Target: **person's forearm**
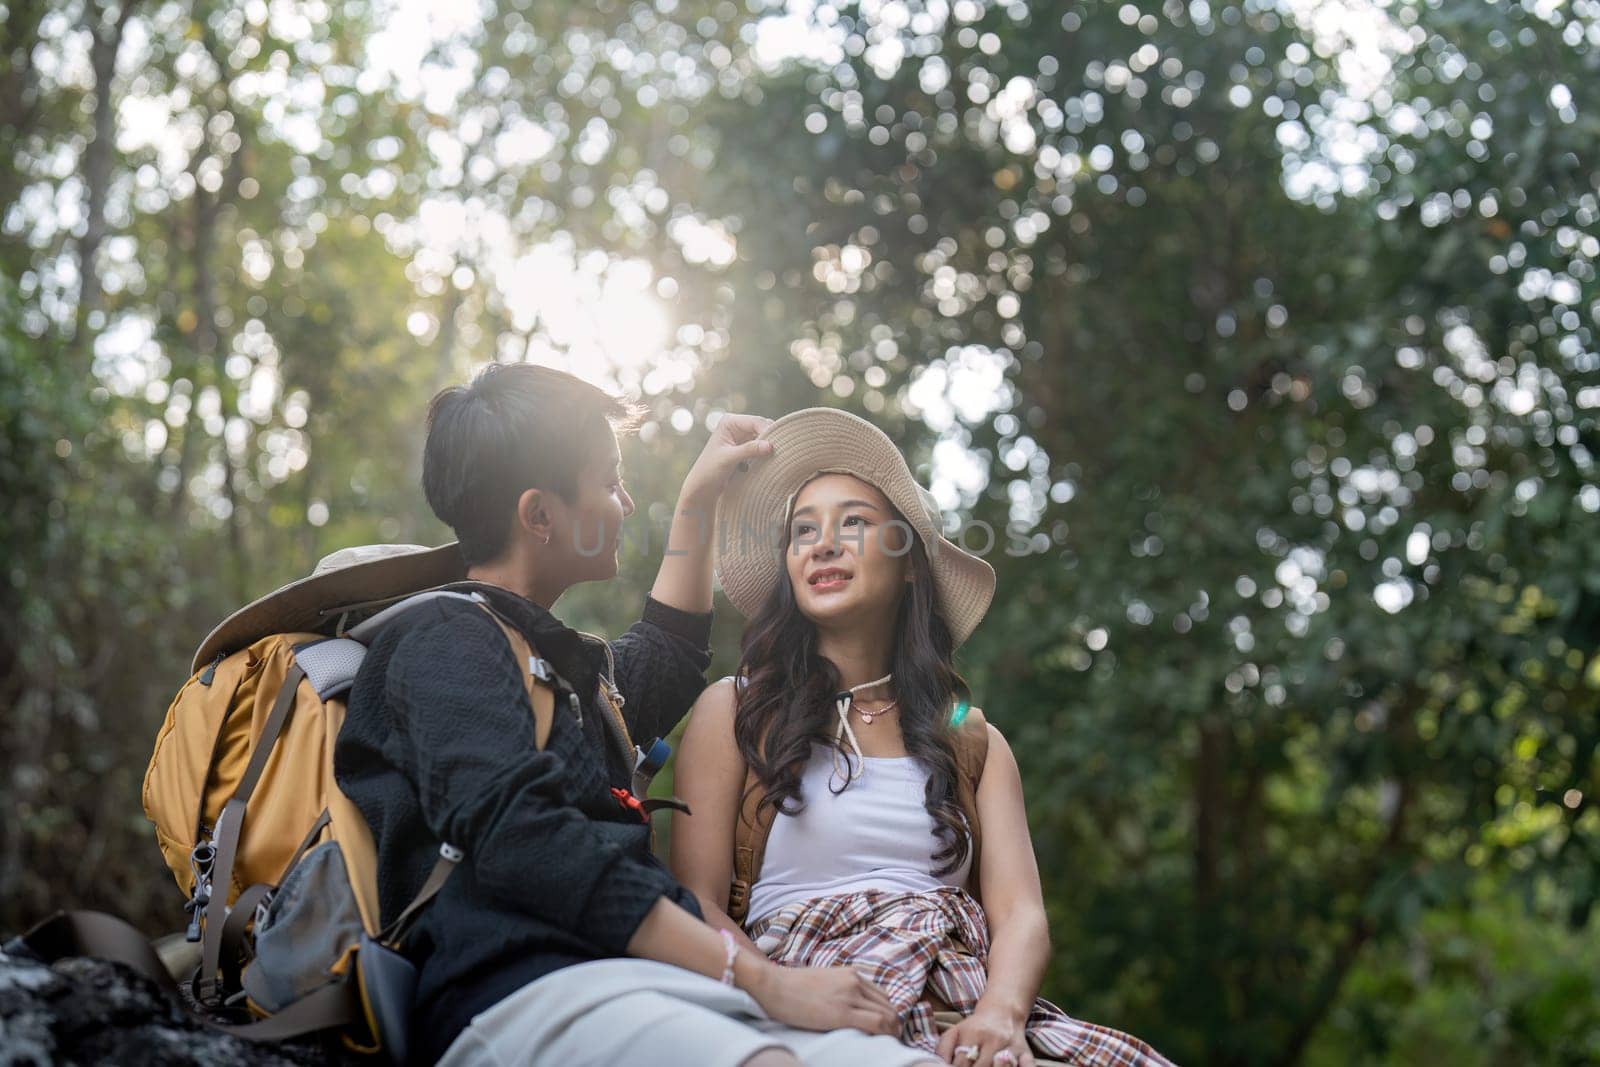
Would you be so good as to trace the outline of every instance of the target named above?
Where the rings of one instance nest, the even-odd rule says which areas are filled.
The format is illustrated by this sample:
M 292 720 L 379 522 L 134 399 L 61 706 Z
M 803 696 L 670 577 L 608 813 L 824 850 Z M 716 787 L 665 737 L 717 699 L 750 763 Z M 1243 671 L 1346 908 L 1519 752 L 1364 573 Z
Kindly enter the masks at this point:
M 727 929 L 741 946 L 755 952 L 761 952 L 746 934 L 738 922 L 732 919 L 722 907 L 702 894 L 696 893 L 696 898 L 704 915 L 706 923 L 713 928 Z
M 730 962 L 725 938 L 666 897 L 658 899 L 635 930 L 626 947 L 630 955 L 673 965 L 719 979 L 730 965 L 732 985 L 750 995 L 769 1018 L 792 1027 L 821 1031 L 851 1026 L 869 1033 L 895 1034 L 899 1022 L 889 998 L 861 974 L 847 967 L 787 968 L 767 960 L 760 952 L 736 946 Z
M 759 456 L 770 455 L 773 446 L 758 435 L 771 421 L 753 416 L 728 413 L 721 418 L 701 454 L 690 469 L 680 491 L 669 530 L 663 561 L 650 595 L 659 602 L 688 612 L 703 613 L 711 611 L 712 543 L 715 527 L 717 502 L 737 467 Z
M 1010 917 L 995 926 L 987 968 L 987 984 L 977 1006 L 998 1009 L 1021 1024 L 1028 1018 L 1038 994 L 1050 952 L 1048 924 L 1043 913 L 1029 910 Z
M 663 559 L 651 591 L 651 596 L 657 601 L 687 612 L 704 613 L 712 609 L 712 543 L 715 528 L 717 496 L 686 483 L 676 505 L 665 546 Z
M 627 951 L 630 956 L 671 964 L 719 980 L 727 963 L 726 943 L 714 927 L 702 922 L 670 899 L 662 897 L 653 905 L 628 942 Z M 735 986 L 758 996 L 761 984 L 775 967 L 734 926 L 732 931 L 737 942 L 741 943 L 735 962 Z
M 725 965 L 725 945 L 720 935 L 670 899 L 661 896 L 646 914 L 627 943 L 627 951 L 630 956 L 668 963 L 715 978 L 720 977 Z

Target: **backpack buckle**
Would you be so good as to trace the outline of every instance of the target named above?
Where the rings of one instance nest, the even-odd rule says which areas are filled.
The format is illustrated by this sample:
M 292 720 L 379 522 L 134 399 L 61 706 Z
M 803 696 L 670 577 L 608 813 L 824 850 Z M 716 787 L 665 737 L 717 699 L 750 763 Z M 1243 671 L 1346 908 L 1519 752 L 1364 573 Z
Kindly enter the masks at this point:
M 190 864 L 194 879 L 194 888 L 190 900 L 185 903 L 185 909 L 189 914 L 189 919 L 185 932 L 185 940 L 192 943 L 202 940 L 202 915 L 209 904 L 212 891 L 211 877 L 216 853 L 214 845 L 207 839 L 196 842 L 190 853 Z

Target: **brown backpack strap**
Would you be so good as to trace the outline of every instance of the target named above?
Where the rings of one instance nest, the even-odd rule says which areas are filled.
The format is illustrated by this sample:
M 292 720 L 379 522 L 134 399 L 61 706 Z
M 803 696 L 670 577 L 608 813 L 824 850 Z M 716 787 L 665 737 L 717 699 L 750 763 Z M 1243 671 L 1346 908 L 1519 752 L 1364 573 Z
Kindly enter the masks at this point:
M 636 752 L 620 703 L 621 695 L 614 690 L 607 679 L 599 683 L 597 699 L 602 711 L 602 721 L 608 739 L 619 760 L 619 766 L 631 774 L 635 766 Z
M 961 722 L 955 726 L 954 751 L 957 768 L 957 801 L 967 822 L 971 835 L 971 862 L 968 878 L 969 891 L 974 897 L 978 897 L 982 835 L 977 803 L 977 793 L 987 758 L 990 738 L 987 722 L 981 710 L 972 706 L 966 712 Z
M 619 760 L 619 767 L 630 773 L 637 768 L 639 750 L 635 748 L 623 709 L 625 699 L 615 684 L 615 662 L 609 641 L 598 635 L 580 631 L 580 636 L 587 642 L 598 646 L 604 656 L 607 665 L 601 676 L 598 686 L 597 703 L 604 713 L 602 721 L 608 739 Z M 644 794 L 636 789 L 635 794 L 641 798 Z
M 187 1006 L 173 979 L 151 945 L 137 929 L 120 919 L 97 911 L 58 912 L 22 936 L 21 941 L 46 965 L 70 956 L 85 956 L 111 960 L 128 966 L 151 981 L 184 1010 L 188 1016 L 207 1028 L 252 1040 L 282 1040 L 346 1024 L 360 1017 L 352 982 L 332 982 L 295 1001 L 268 1019 L 241 1025 L 225 1025 Z
M 545 747 L 553 721 L 557 686 L 571 689 L 547 661 L 540 658 L 522 632 L 485 602 L 479 604 L 499 626 L 524 672 L 524 680 L 536 721 L 536 743 L 541 750 Z M 603 677 L 598 689 L 597 700 L 601 712 L 604 731 L 622 768 L 629 772 L 633 771 L 635 752 L 621 707 L 621 695 L 615 689 L 608 674 Z M 609 646 L 602 642 L 610 663 Z
M 539 750 L 545 749 L 553 725 L 555 710 L 555 689 L 552 672 L 545 668 L 546 677 L 542 677 L 537 665 L 546 663 L 537 654 L 530 643 L 521 632 L 486 604 L 479 603 L 504 634 L 516 660 L 527 691 L 535 722 L 536 745 Z
M 440 848 L 438 857 L 424 883 L 410 902 L 387 928 L 379 932 L 377 940 L 388 947 L 398 949 L 408 931 L 413 919 L 441 890 L 456 866 L 464 858 L 464 854 L 453 846 L 444 843 Z
M 204 1005 L 219 1000 L 222 991 L 220 969 L 224 930 L 228 915 L 227 899 L 240 837 L 249 801 L 280 735 L 293 710 L 296 690 L 305 676 L 305 670 L 296 662 L 288 671 L 253 750 L 245 771 L 234 793 L 224 806 L 215 826 L 216 858 L 211 880 L 211 895 L 207 905 L 202 944 L 202 964 L 195 994 Z
M 739 817 L 735 826 L 733 881 L 730 886 L 727 915 L 742 923 L 748 912 L 750 892 L 760 873 L 766 845 L 777 811 L 776 806 L 762 807 L 761 802 L 767 794 L 753 769 L 748 769 L 746 776 Z

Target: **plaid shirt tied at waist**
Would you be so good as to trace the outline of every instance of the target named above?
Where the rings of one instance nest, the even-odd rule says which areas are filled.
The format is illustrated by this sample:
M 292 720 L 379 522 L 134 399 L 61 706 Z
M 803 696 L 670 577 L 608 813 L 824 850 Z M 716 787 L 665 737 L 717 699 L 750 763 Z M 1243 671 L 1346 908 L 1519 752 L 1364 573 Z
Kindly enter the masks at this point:
M 775 962 L 788 966 L 852 966 L 884 990 L 901 1017 L 903 1043 L 936 1053 L 939 1033 L 929 993 L 963 1016 L 971 1012 L 986 988 L 989 933 L 981 905 L 963 889 L 945 887 L 917 893 L 870 890 L 823 897 L 787 906 L 749 925 L 748 931 L 758 947 Z M 1084 1067 L 1169 1067 L 1171 1063 L 1145 1043 L 1126 1034 L 1072 1018 L 1051 1002 L 1037 998 L 1025 1027 L 1029 1043 L 1037 1054 Z

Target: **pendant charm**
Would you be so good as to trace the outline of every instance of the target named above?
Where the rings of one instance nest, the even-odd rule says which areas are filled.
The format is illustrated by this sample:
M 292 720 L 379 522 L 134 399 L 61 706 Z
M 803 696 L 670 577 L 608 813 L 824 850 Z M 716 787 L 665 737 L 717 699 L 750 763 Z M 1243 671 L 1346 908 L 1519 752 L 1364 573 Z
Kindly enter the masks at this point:
M 866 725 L 872 725 L 874 714 L 863 711 L 861 714 L 861 718 Z

